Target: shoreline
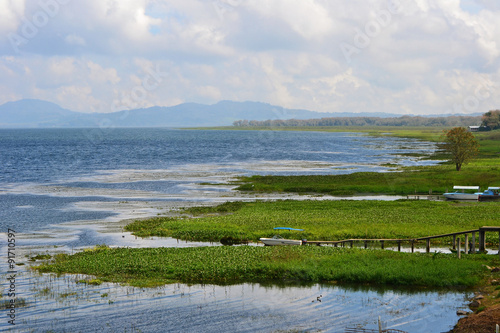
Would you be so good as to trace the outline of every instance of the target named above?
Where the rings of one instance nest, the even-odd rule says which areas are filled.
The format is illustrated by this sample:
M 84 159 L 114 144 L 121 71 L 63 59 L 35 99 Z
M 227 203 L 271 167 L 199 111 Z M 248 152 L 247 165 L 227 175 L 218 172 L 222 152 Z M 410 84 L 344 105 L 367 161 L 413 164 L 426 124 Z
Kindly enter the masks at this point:
M 202 200 L 206 200 L 208 195 L 205 190 L 213 188 L 207 192 L 215 193 L 216 192 L 214 197 L 224 197 L 219 201 L 215 201 L 212 196 L 209 200 L 214 200 L 209 203 L 208 201 L 204 201 L 204 204 L 212 205 L 229 200 L 249 200 L 247 201 L 261 200 L 265 197 L 270 200 L 276 200 L 293 198 L 295 197 L 302 200 L 309 199 L 310 195 L 299 195 L 287 193 L 282 193 L 278 195 L 275 193 L 264 194 L 264 193 L 243 193 L 236 191 L 230 190 L 227 192 L 220 192 L 215 189 L 220 188 L 218 184 L 214 189 L 214 184 L 210 185 L 210 184 L 201 185 L 196 183 L 182 185 L 187 188 L 192 185 L 196 188 L 195 192 L 190 192 L 189 196 L 196 192 L 204 194 L 197 198 L 203 198 Z M 135 210 L 138 215 L 147 216 L 153 216 L 158 213 L 162 214 L 165 213 L 166 208 L 155 208 L 151 207 L 151 202 L 145 201 L 132 202 L 132 200 L 126 200 L 126 202 L 115 204 L 119 207 L 112 207 L 111 203 L 106 202 L 94 203 L 82 202 L 82 205 L 75 208 L 94 210 L 98 206 L 105 211 L 107 208 L 117 211 L 122 211 L 122 215 L 126 211 Z M 109 232 L 103 232 L 104 235 L 112 234 L 119 242 L 124 234 L 120 234 L 120 228 L 124 228 L 122 226 L 131 220 L 121 219 L 117 223 L 113 222 L 114 226 L 107 231 Z M 101 231 L 94 221 L 88 221 L 87 225 L 83 224 L 86 229 L 92 230 L 100 233 Z M 69 230 L 74 229 L 82 226 L 81 221 L 67 223 L 63 229 Z M 133 171 L 128 173 L 126 176 L 139 181 L 144 177 L 140 175 L 142 171 L 140 170 L 137 172 Z M 113 175 L 110 180 L 109 175 L 103 175 L 104 179 L 111 182 L 115 181 L 119 182 L 124 180 L 127 177 L 121 176 L 113 179 Z M 316 195 L 312 193 L 311 198 L 319 200 L 331 200 L 331 196 L 316 197 Z M 174 203 L 179 205 L 179 207 L 185 207 L 188 203 L 185 201 L 177 201 Z M 146 239 L 143 245 L 139 246 L 148 246 L 148 241 L 152 241 L 156 242 L 157 240 Z M 229 192 L 240 193 L 237 195 L 231 196 Z M 111 195 L 109 197 L 119 200 L 119 197 Z M 199 206 L 201 202 L 193 202 L 193 205 Z M 167 201 L 163 203 L 173 203 L 173 201 Z M 111 218 L 118 218 L 120 214 Z M 338 200 L 343 200 L 347 198 L 343 197 Z M 155 175 L 161 178 L 160 174 Z M 96 178 L 91 178 L 91 180 L 96 180 Z M 109 219 L 106 223 L 111 223 Z M 72 248 L 70 252 L 74 252 Z M 125 199 L 129 197 L 124 196 Z M 159 203 L 155 201 L 154 204 Z M 138 205 L 134 207 L 135 203 Z M 128 238 L 127 234 L 124 235 Z M 352 197 L 346 197 L 351 199 Z M 365 200 L 366 198 L 360 199 Z

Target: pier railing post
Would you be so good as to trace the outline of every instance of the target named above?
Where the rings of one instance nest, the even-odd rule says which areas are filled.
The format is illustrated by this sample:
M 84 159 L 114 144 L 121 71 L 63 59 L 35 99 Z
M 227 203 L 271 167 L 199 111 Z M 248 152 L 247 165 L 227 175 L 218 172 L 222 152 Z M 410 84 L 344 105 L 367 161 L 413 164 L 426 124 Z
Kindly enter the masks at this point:
M 461 250 L 460 252 L 461 248 L 460 239 L 459 237 L 457 240 L 457 256 L 459 260 L 461 257 Z
M 456 235 L 453 235 L 452 249 L 455 250 L 456 248 Z
M 476 233 L 474 232 L 472 232 L 472 242 L 471 253 L 475 253 L 476 251 Z
M 401 252 L 401 240 L 399 240 L 397 241 L 398 247 L 398 252 Z M 499 251 L 500 253 L 500 250 Z
M 465 254 L 467 254 L 469 250 L 468 239 L 469 235 L 468 237 L 468 234 L 465 234 L 464 249 Z
M 427 239 L 426 242 L 426 253 L 430 253 L 430 239 Z
M 412 240 L 410 241 L 411 245 L 411 252 L 414 253 L 414 240 Z
M 479 231 L 479 250 L 480 252 L 484 252 L 486 250 L 485 247 L 485 231 L 480 228 Z
M 384 249 L 384 241 L 383 240 L 379 241 L 381 242 L 381 249 Z

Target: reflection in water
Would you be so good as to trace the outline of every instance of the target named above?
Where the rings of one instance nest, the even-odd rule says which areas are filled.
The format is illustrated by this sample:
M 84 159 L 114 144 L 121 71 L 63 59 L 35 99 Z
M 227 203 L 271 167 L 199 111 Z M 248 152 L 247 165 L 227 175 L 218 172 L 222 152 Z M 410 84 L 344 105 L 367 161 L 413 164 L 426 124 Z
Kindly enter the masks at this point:
M 82 275 L 68 275 L 57 277 L 51 273 L 42 275 L 23 269 L 16 280 L 19 297 L 28 301 L 28 306 L 16 309 L 19 320 L 16 328 L 21 331 L 90 332 L 102 330 L 108 332 L 269 332 L 293 330 L 312 332 L 341 332 L 347 327 L 357 326 L 376 329 L 379 315 L 387 328 L 395 328 L 411 332 L 441 332 L 449 330 L 455 323 L 457 306 L 464 303 L 464 293 L 431 291 L 419 292 L 400 290 L 379 289 L 357 286 L 315 285 L 291 286 L 244 284 L 226 286 L 173 284 L 155 288 L 137 288 L 108 283 L 96 286 L 76 282 L 87 277 Z M 5 320 L 0 323 L 0 328 L 7 328 Z M 6 285 L 2 280 L 4 290 Z

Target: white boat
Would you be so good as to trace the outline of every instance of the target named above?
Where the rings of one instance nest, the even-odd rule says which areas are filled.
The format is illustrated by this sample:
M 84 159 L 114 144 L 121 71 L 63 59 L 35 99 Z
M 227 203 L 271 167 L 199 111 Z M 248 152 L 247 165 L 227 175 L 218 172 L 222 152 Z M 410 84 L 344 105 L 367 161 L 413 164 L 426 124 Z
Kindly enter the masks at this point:
M 266 246 L 287 245 L 301 245 L 305 243 L 306 242 L 305 240 L 301 240 L 285 239 L 279 235 L 276 235 L 271 238 L 260 238 L 260 242 L 261 240 Z M 275 230 L 288 230 L 303 231 L 303 229 L 298 229 L 286 227 L 276 227 Z
M 478 200 L 483 201 L 496 200 L 500 200 L 500 187 L 488 187 L 488 189 L 483 192 L 479 192 L 478 194 L 479 196 Z
M 450 192 L 442 194 L 446 199 L 451 200 L 478 200 L 479 198 L 480 192 L 479 194 L 480 187 L 478 186 L 454 186 L 453 189 L 457 191 L 453 192 Z M 476 191 L 476 192 L 471 193 L 470 191 Z
M 261 240 L 265 245 L 269 246 L 284 245 L 302 245 L 303 241 L 299 240 L 285 239 L 278 235 L 275 236 L 271 238 L 260 238 L 260 242 Z

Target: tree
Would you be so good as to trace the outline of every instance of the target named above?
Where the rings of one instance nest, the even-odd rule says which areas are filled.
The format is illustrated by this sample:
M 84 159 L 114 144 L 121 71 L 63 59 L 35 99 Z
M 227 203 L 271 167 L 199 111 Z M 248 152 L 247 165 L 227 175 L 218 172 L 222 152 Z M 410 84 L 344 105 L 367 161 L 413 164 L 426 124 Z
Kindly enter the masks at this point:
M 446 152 L 450 153 L 452 157 L 451 162 L 455 163 L 457 172 L 461 170 L 463 164 L 465 164 L 477 155 L 479 149 L 479 145 L 475 138 L 473 134 L 463 127 L 456 127 L 444 132 L 444 143 L 442 147 Z
M 492 110 L 494 111 L 489 111 L 482 116 L 482 126 L 486 126 L 493 130 L 494 129 L 500 128 L 500 110 Z

